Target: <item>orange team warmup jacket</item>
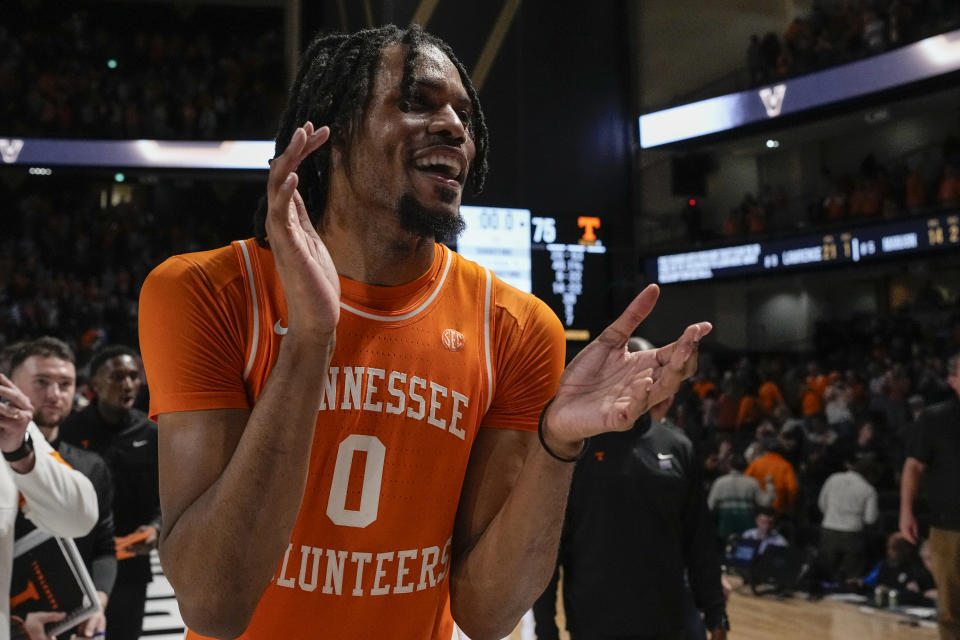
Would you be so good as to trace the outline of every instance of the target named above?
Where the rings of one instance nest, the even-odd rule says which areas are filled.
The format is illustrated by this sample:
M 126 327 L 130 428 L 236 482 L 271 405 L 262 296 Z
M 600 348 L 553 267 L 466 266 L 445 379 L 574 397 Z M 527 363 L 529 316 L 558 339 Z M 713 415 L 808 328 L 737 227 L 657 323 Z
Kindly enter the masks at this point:
M 766 479 L 768 475 L 772 477 L 775 489 L 775 498 L 773 504 L 774 509 L 779 513 L 788 513 L 792 510 L 798 491 L 798 486 L 795 473 L 791 464 L 779 454 L 772 452 L 767 452 L 750 463 L 745 472 L 746 475 L 755 479 L 762 489 L 766 489 Z
M 555 392 L 564 361 L 565 337 L 559 320 L 544 303 L 501 282 L 488 271 L 438 244 L 432 268 L 416 281 L 397 287 L 370 286 L 342 278 L 341 314 L 335 350 L 326 379 L 316 380 L 317 393 L 322 395 L 304 500 L 287 549 L 257 607 L 244 639 L 384 638 L 449 640 L 453 632 L 448 589 L 454 521 L 472 443 L 479 427 L 535 430 L 541 409 Z M 285 301 L 271 252 L 246 239 L 213 251 L 176 256 L 157 267 L 145 281 L 140 298 L 140 340 L 151 396 L 151 417 L 175 411 L 253 407 L 277 357 L 287 322 Z

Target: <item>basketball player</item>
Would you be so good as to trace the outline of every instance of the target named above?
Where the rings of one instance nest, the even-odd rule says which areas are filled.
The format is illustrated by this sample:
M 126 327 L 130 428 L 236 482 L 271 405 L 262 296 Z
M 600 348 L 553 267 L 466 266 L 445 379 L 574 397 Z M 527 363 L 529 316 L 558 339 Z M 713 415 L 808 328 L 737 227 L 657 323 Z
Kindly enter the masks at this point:
M 462 229 L 459 207 L 465 186 L 481 187 L 486 171 L 487 133 L 477 96 L 462 65 L 444 42 L 419 30 L 390 27 L 316 38 L 305 52 L 280 128 L 255 239 L 167 260 L 148 277 L 141 295 L 141 345 L 151 392 L 151 414 L 158 416 L 161 495 L 164 524 L 159 551 L 192 637 L 450 639 L 456 622 L 474 640 L 506 636 L 545 586 L 552 572 L 573 462 L 591 434 L 630 427 L 641 413 L 667 396 L 695 369 L 697 341 L 711 329 L 707 322 L 689 326 L 678 341 L 657 351 L 627 355 L 626 339 L 653 307 L 659 291 L 649 286 L 608 329 L 573 361 L 561 379 L 564 345 L 563 327 L 543 303 L 502 283 L 486 270 L 457 256 L 440 243 Z

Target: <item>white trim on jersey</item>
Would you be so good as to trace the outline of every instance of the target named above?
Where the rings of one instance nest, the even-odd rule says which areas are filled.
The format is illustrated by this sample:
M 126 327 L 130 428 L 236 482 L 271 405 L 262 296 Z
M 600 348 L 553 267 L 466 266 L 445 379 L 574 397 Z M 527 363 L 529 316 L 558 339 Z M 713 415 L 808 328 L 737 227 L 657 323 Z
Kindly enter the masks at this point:
M 428 307 L 438 295 L 443 286 L 449 270 L 452 260 L 452 251 L 447 249 L 447 257 L 443 272 L 439 282 L 428 298 L 419 306 L 415 309 L 405 314 L 394 316 L 388 316 L 378 315 L 366 312 L 353 307 L 345 303 L 341 299 L 340 307 L 354 314 L 367 319 L 388 322 L 397 322 L 406 320 L 415 316 L 420 313 Z
M 245 266 L 247 273 L 252 303 L 253 323 L 253 335 L 248 358 L 243 377 L 246 381 L 251 371 L 257 354 L 259 336 L 259 306 L 255 283 L 255 278 L 249 253 L 245 241 L 237 241 L 243 254 Z
M 491 315 L 491 304 L 492 286 L 493 274 L 484 266 L 485 280 L 484 313 L 484 343 L 485 361 L 487 377 L 487 400 L 485 412 L 489 410 L 490 405 L 492 404 L 493 386 L 491 355 L 490 333 Z

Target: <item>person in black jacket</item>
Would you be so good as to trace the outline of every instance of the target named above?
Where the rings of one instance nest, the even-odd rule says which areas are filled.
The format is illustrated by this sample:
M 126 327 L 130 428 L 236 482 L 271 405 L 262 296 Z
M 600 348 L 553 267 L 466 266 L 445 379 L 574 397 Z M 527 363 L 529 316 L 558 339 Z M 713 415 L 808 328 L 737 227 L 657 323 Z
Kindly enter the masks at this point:
M 913 436 L 907 446 L 907 456 L 902 470 L 899 530 L 910 544 L 918 544 L 920 529 L 912 505 L 920 490 L 921 480 L 925 480 L 927 498 L 930 504 L 929 523 L 929 538 L 934 578 L 939 595 L 938 608 L 938 625 L 941 638 L 960 639 L 960 503 L 957 499 L 957 488 L 960 484 L 960 466 L 956 463 L 960 455 L 960 351 L 949 358 L 947 365 L 947 381 L 955 395 L 946 401 L 927 408 L 917 422 Z
M 142 629 L 147 584 L 153 579 L 149 555 L 156 547 L 161 523 L 158 488 L 157 427 L 145 414 L 133 408 L 142 380 L 140 360 L 136 351 L 122 346 L 106 347 L 93 356 L 89 368 L 91 386 L 96 398 L 86 409 L 71 416 L 62 426 L 62 438 L 68 443 L 100 454 L 108 466 L 113 479 L 115 529 L 119 537 L 141 531 L 147 539 L 129 548 L 135 555 L 119 562 L 116 581 L 107 609 L 107 636 L 113 640 L 138 640 Z
M 577 463 L 570 492 L 558 560 L 563 570 L 563 603 L 568 629 L 573 640 L 623 639 L 680 640 L 688 637 L 690 591 L 697 610 L 702 611 L 711 640 L 725 640 L 728 628 L 719 562 L 700 476 L 700 467 L 691 443 L 681 430 L 664 420 L 671 401 L 655 406 L 628 431 L 608 433 L 592 437 L 589 450 Z M 557 638 L 555 615 L 556 579 L 534 606 L 537 637 L 541 640 Z

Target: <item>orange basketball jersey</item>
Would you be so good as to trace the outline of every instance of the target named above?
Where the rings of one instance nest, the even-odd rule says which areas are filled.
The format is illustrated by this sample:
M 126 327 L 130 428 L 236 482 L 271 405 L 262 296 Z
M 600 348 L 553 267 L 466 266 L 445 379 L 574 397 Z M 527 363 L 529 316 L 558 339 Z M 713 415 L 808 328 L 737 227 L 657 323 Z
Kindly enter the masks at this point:
M 342 296 L 336 346 L 326 379 L 315 381 L 321 400 L 307 485 L 290 544 L 242 639 L 358 638 L 377 637 L 449 640 L 453 631 L 448 588 L 454 520 L 473 440 L 479 427 L 535 429 L 539 411 L 554 392 L 563 364 L 564 338 L 560 323 L 545 304 L 502 283 L 488 271 L 438 244 L 432 268 L 417 281 L 398 287 L 376 287 L 341 278 Z M 152 415 L 174 411 L 253 406 L 264 387 L 286 331 L 286 304 L 270 251 L 247 239 L 220 250 L 174 257 L 157 268 L 146 281 L 141 295 L 141 344 L 150 387 Z

